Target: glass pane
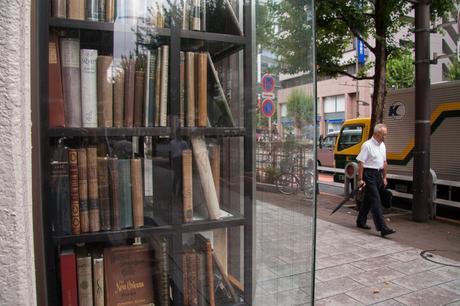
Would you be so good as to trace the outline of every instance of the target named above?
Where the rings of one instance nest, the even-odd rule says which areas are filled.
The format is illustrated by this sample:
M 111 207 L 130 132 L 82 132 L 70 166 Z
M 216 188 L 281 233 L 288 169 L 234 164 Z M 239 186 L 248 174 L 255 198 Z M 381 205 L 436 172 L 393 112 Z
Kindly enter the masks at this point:
M 360 143 L 361 142 L 363 129 L 362 126 L 352 125 L 348 125 L 350 126 L 344 126 L 341 132 L 338 145 L 338 150 L 340 151 L 353 146 Z
M 339 95 L 337 96 L 336 97 L 336 111 L 339 112 L 345 112 L 345 96 L 343 95 Z
M 331 96 L 333 97 L 325 97 L 324 100 L 324 112 L 327 113 L 332 113 L 336 112 L 336 96 Z

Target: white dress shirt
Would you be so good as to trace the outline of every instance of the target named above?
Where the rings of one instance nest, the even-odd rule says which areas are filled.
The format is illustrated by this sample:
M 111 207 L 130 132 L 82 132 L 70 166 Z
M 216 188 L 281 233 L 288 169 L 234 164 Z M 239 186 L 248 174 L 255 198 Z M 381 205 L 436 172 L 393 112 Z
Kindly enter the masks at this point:
M 364 168 L 378 169 L 383 169 L 386 158 L 386 148 L 384 142 L 380 143 L 373 137 L 368 140 L 362 145 L 361 150 L 359 154 L 356 159 L 363 164 Z

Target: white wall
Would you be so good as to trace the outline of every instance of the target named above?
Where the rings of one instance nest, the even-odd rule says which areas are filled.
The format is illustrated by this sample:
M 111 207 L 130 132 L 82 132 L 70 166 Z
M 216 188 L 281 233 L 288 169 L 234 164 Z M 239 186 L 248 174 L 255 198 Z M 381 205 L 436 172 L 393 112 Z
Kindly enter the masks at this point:
M 0 65 L 0 305 L 36 305 L 35 277 L 33 244 L 32 200 L 31 189 L 31 127 L 30 66 L 31 4 L 30 0 L 9 0 L 0 2 L 0 52 L 1 56 Z

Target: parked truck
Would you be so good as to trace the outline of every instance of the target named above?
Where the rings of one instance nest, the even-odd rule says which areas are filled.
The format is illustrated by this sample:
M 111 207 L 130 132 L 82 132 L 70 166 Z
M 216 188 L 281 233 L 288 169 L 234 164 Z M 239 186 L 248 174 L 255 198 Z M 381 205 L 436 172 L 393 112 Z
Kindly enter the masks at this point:
M 432 84 L 431 123 L 431 165 L 435 195 L 435 203 L 452 206 L 460 208 L 460 81 Z M 409 89 L 391 90 L 386 95 L 383 121 L 388 128 L 388 135 L 385 139 L 387 152 L 389 187 L 395 196 L 411 198 L 412 190 L 412 178 L 413 170 L 415 105 L 414 88 Z M 362 145 L 372 133 L 370 125 L 370 118 L 358 118 L 345 121 L 342 127 L 334 149 L 335 166 L 342 169 L 350 162 L 355 161 Z M 333 178 L 337 181 L 343 181 L 344 175 L 339 173 Z

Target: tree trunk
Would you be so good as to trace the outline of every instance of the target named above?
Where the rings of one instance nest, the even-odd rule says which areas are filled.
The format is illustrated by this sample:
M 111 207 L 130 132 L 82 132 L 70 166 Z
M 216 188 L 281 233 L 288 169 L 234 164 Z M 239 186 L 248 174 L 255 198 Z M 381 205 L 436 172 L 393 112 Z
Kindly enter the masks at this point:
M 373 129 L 376 124 L 383 122 L 384 106 L 384 102 L 386 94 L 386 71 L 387 53 L 385 41 L 386 41 L 387 29 L 382 17 L 385 13 L 385 0 L 377 0 L 375 10 L 376 39 L 375 50 L 375 67 L 374 90 L 372 98 L 371 130 L 369 134 L 369 139 L 372 135 Z

